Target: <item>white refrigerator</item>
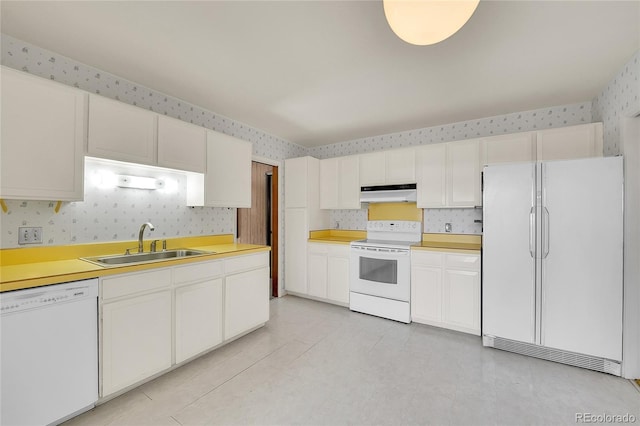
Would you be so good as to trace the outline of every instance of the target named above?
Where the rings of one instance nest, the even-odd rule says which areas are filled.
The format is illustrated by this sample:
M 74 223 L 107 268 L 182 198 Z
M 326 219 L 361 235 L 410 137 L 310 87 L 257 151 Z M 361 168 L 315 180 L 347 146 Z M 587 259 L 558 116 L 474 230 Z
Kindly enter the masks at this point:
M 485 167 L 483 197 L 482 329 L 484 345 L 612 374 L 619 375 L 622 359 L 623 251 L 623 157 L 609 157 L 564 161 L 492 165 Z

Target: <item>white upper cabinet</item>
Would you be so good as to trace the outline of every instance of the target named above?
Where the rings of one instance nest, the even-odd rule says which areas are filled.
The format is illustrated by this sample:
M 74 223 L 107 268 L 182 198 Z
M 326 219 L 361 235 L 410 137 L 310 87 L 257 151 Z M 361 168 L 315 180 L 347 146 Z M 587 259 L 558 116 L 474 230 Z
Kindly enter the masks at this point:
M 385 152 L 375 152 L 373 153 L 363 154 L 359 156 L 359 178 L 361 186 L 384 185 L 386 181 L 385 165 L 386 161 L 385 156 Z
M 158 165 L 164 167 L 195 172 L 204 173 L 206 166 L 206 129 L 180 120 L 165 116 L 160 115 L 158 118 Z
M 360 186 L 367 186 L 393 184 L 416 183 L 415 166 L 415 153 L 413 148 L 404 148 L 388 151 L 378 152 L 360 155 L 360 168 L 359 172 L 360 180 Z
M 415 168 L 415 150 L 412 148 L 404 148 L 390 151 L 386 151 L 386 162 L 385 166 L 386 174 L 386 184 L 416 183 Z
M 79 90 L 2 66 L 1 121 L 1 175 L 0 198 L 35 200 L 56 200 L 71 201 L 83 199 L 84 145 L 86 114 L 86 94 Z
M 320 160 L 320 209 L 339 209 L 339 195 L 340 189 L 339 184 L 339 177 L 338 158 L 330 158 L 328 159 Z
M 550 129 L 537 132 L 537 161 L 572 159 L 603 156 L 603 128 L 602 123 L 591 123 L 582 125 Z
M 437 208 L 446 206 L 446 144 L 442 143 L 422 146 L 416 149 L 417 198 L 417 206 L 420 208 Z
M 417 208 L 464 207 L 473 207 L 481 205 L 481 177 L 479 165 L 480 148 L 478 139 L 440 144 L 426 145 L 416 149 L 417 187 Z
M 359 160 L 358 156 L 343 157 L 320 160 L 320 209 L 360 209 L 360 205 Z
M 198 174 L 188 174 L 188 185 L 187 204 L 191 206 L 202 205 L 212 207 L 228 207 L 251 208 L 251 167 L 252 143 L 227 135 L 212 131 L 207 131 L 207 163 L 205 176 Z
M 536 160 L 536 143 L 535 132 L 525 132 L 521 133 L 502 135 L 481 139 L 481 165 L 514 162 L 532 162 Z
M 319 187 L 317 179 L 319 175 L 319 160 L 309 161 L 309 157 L 301 157 L 286 160 L 284 169 L 285 175 L 285 208 L 304 208 L 311 207 L 309 201 L 312 197 L 309 193 L 315 187 Z M 310 176 L 315 169 L 318 176 Z
M 447 205 L 451 207 L 471 207 L 482 205 L 481 192 L 481 176 L 479 166 L 479 157 L 480 151 L 479 140 L 467 140 L 447 143 Z
M 359 165 L 359 156 L 349 156 L 339 158 L 339 180 L 340 184 L 339 189 L 339 209 L 361 209 L 360 198 Z
M 156 146 L 157 114 L 150 111 L 96 95 L 90 94 L 89 99 L 89 117 L 88 154 L 92 156 L 128 162 L 156 165 Z

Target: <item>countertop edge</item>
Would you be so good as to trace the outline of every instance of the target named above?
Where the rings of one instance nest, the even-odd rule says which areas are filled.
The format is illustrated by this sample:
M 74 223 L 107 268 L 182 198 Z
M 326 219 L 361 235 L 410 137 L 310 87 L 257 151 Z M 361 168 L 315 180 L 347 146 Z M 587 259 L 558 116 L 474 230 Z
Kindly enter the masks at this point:
M 272 250 L 269 246 L 256 246 L 229 251 L 221 253 L 215 253 L 187 258 L 175 259 L 171 259 L 160 262 L 112 267 L 101 267 L 79 259 L 77 261 L 87 265 L 87 270 L 63 274 L 47 275 L 39 277 L 8 281 L 2 281 L 0 276 L 0 293 L 8 291 L 18 290 L 87 279 L 98 278 L 104 276 L 123 274 L 160 268 L 207 261 L 211 261 L 224 258 L 255 253 L 263 252 Z M 197 249 L 216 251 L 209 246 L 193 248 Z

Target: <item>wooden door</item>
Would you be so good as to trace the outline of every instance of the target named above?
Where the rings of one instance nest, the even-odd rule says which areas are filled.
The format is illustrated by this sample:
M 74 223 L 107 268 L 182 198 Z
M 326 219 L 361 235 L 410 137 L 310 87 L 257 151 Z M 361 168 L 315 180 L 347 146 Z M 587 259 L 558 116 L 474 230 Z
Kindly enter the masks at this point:
M 271 245 L 271 265 L 272 295 L 277 297 L 278 291 L 277 279 L 278 257 L 277 249 L 278 231 L 278 168 L 271 165 L 255 162 L 252 162 L 251 185 L 251 208 L 237 208 L 237 243 L 246 244 Z

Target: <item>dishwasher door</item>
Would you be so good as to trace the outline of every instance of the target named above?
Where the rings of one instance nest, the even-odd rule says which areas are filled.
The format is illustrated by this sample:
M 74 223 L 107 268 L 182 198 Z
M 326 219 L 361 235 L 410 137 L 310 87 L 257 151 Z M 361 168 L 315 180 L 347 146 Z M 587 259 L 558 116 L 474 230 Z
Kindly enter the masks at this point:
M 97 278 L 0 294 L 2 310 L 0 322 L 0 404 L 1 408 L 0 425 L 39 425 L 56 424 L 93 407 L 98 398 Z

